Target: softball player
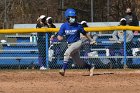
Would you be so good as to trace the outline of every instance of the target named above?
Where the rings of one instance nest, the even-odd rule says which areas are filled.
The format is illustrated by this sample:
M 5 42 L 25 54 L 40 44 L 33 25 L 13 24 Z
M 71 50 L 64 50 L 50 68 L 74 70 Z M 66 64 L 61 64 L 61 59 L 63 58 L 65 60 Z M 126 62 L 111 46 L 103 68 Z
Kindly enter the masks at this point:
M 80 40 L 80 33 L 81 33 L 88 38 L 91 42 L 93 41 L 89 35 L 87 35 L 87 34 L 83 28 L 82 25 L 77 23 L 77 20 L 76 11 L 73 9 L 70 8 L 66 10 L 65 13 L 65 17 L 67 21 L 68 22 L 66 22 L 63 24 L 62 25 L 60 28 L 59 32 L 57 34 L 57 38 L 54 39 L 54 41 L 59 41 L 63 40 L 63 36 L 65 35 L 66 36 L 66 40 L 68 44 L 68 48 L 66 50 L 64 54 L 64 57 L 63 66 L 59 73 L 59 74 L 63 76 L 65 75 L 66 67 L 67 69 L 67 64 L 71 56 L 72 58 L 72 59 L 77 65 L 82 66 L 89 69 L 90 73 L 90 76 L 94 76 L 93 75 L 94 66 L 88 64 L 84 62 L 80 59 L 79 50 L 81 46 L 82 46 L 84 41 Z
M 53 18 L 51 17 L 47 17 L 46 19 L 47 25 L 48 23 L 49 28 L 56 28 L 56 27 L 53 23 Z
M 40 70 L 46 70 L 46 66 L 45 68 L 46 64 L 46 33 L 42 32 L 41 32 L 37 33 L 38 40 L 37 41 L 37 42 L 39 54 L 39 60 Z M 55 25 L 52 23 L 51 24 L 50 21 L 51 20 L 51 22 L 53 21 L 50 19 L 53 19 L 50 17 L 47 18 L 45 15 L 41 15 L 37 20 L 38 22 L 36 26 L 36 28 L 41 28 L 45 27 L 48 28 L 55 28 Z M 51 37 L 53 33 L 48 33 L 48 38 L 50 38 Z M 49 44 L 49 41 L 48 42 Z
M 40 70 L 46 70 L 45 66 L 46 64 L 45 65 L 46 61 L 46 52 L 45 54 L 46 46 L 46 38 L 45 34 L 47 33 L 45 33 L 41 32 L 37 33 L 37 38 L 38 36 L 37 43 L 39 53 L 38 56 L 39 54 L 38 61 L 39 59 Z M 45 15 L 41 15 L 37 20 L 38 24 L 37 22 L 36 28 L 48 27 L 48 25 L 46 23 L 46 16 Z

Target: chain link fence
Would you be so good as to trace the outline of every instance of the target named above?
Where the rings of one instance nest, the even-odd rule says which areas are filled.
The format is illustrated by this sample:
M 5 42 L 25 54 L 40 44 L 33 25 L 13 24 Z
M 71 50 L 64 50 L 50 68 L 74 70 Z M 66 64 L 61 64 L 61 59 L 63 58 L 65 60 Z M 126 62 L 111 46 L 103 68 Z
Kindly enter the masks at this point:
M 14 34 L 4 35 L 5 39 L 1 39 L 0 59 L 0 69 L 37 69 L 40 67 L 39 58 L 39 54 L 37 41 L 37 37 L 36 33 L 32 34 L 33 33 L 29 34 Z M 123 42 L 121 46 L 118 46 L 112 39 L 112 34 L 98 34 L 98 36 L 96 40 L 97 44 L 91 45 L 87 42 L 81 47 L 80 51 L 80 55 L 81 59 L 85 61 L 90 64 L 95 64 L 95 67 L 101 69 L 111 68 L 116 68 L 120 69 L 124 67 L 125 60 L 124 49 L 124 44 Z M 47 49 L 42 53 L 46 53 L 44 58 L 46 59 L 44 63 L 46 67 L 50 68 L 51 69 L 58 69 L 62 67 L 63 61 L 63 57 L 64 53 L 67 48 L 67 43 L 64 41 L 60 42 L 56 42 L 50 43 L 49 47 L 48 48 L 44 48 Z M 127 54 L 126 59 L 126 64 L 128 68 L 140 68 L 140 40 L 139 42 L 140 35 L 138 34 L 136 35 L 134 35 L 132 42 L 129 44 L 125 46 L 127 46 L 126 51 Z M 72 60 L 70 60 L 68 66 L 69 69 L 75 69 L 80 68 L 82 67 L 78 67 Z M 43 41 L 42 44 L 43 45 L 41 49 L 44 49 Z M 48 44 L 48 43 L 49 42 L 45 43 Z

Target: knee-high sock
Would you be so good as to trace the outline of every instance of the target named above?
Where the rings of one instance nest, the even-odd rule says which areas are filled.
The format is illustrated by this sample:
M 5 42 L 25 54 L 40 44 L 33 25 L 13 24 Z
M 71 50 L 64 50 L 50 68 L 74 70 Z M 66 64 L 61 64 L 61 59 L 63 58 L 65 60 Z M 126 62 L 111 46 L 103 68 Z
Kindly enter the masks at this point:
M 65 61 L 64 61 L 62 69 L 65 70 L 67 69 L 67 63 L 69 62 Z

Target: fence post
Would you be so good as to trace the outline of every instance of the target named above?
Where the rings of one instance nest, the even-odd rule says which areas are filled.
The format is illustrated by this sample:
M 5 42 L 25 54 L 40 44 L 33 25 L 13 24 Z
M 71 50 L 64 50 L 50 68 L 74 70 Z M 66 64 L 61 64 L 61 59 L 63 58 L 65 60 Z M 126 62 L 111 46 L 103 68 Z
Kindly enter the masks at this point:
M 127 52 L 126 47 L 126 30 L 122 31 L 124 32 L 124 45 L 123 43 L 124 51 L 124 64 L 123 68 L 126 69 L 127 67 L 126 63 L 127 61 L 127 54 L 126 50 Z
M 49 68 L 49 62 L 48 57 L 49 59 L 48 54 L 48 53 L 49 49 L 48 51 L 49 44 L 48 40 L 49 36 L 48 38 L 48 33 L 46 33 L 46 67 Z

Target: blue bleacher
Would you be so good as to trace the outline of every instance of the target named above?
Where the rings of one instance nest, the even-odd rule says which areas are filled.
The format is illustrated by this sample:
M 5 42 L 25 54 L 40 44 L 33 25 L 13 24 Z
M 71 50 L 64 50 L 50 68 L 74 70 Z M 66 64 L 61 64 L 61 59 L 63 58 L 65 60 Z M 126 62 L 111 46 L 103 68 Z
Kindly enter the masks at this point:
M 36 49 L 37 51 L 37 46 L 35 46 L 25 45 L 25 46 L 21 44 L 22 45 L 13 46 L 9 45 L 11 46 L 3 46 L 4 48 L 2 49 L 7 50 L 31 50 Z
M 17 37 L 17 42 L 12 44 L 13 43 L 7 43 L 3 44 L 3 50 L 0 54 L 0 61 L 1 59 L 0 65 L 7 65 L 5 64 L 10 65 L 19 65 L 19 61 L 20 63 L 20 65 L 29 65 L 33 63 L 33 64 L 38 65 L 38 51 L 37 44 L 35 43 L 30 43 L 30 38 L 26 37 L 28 38 L 18 35 L 20 36 L 15 36 L 16 39 Z M 96 48 L 100 49 L 101 48 L 107 48 L 113 44 L 115 42 L 113 42 L 108 39 L 113 37 L 111 35 L 105 36 L 107 35 L 103 36 L 104 35 L 100 36 L 99 36 L 97 40 L 97 45 L 96 45 L 90 47 L 94 49 Z M 133 64 L 140 64 L 139 58 L 133 58 Z M 104 56 L 106 55 L 104 50 L 100 51 L 98 51 L 99 56 Z M 63 60 L 58 60 L 57 58 L 54 60 L 52 61 L 56 61 L 55 63 L 59 65 L 61 63 L 62 65 L 62 62 L 58 62 Z M 140 36 L 138 35 L 134 37 L 134 42 L 138 42 L 138 39 Z M 10 36 L 8 37 L 7 35 L 7 38 L 14 38 L 14 36 Z M 103 58 L 98 58 L 102 61 Z M 6 58 L 7 56 L 7 60 Z M 108 61 L 107 59 L 106 61 Z M 104 61 L 103 63 L 105 63 Z M 29 58 L 26 58 L 27 57 Z
M 13 43 L 5 43 L 1 45 L 3 45 L 3 49 L 0 53 L 0 65 L 19 65 L 20 63 L 21 67 L 23 65 L 29 65 L 31 64 L 38 65 L 38 50 L 37 45 L 34 41 L 34 43 L 30 42 L 30 35 L 26 36 L 28 35 L 24 36 L 26 35 L 8 35 L 5 37 L 10 38 L 16 38 L 17 41 Z
M 100 48 L 100 46 L 104 46 L 104 48 L 107 48 L 113 44 L 114 42 L 109 40 L 109 38 L 111 38 L 113 37 L 109 35 L 107 36 L 99 36 L 97 40 L 98 43 L 99 41 L 98 48 Z M 140 48 L 140 44 L 139 46 L 140 42 L 140 34 L 136 35 L 135 34 L 133 40 L 134 46 L 133 44 L 132 48 Z M 132 61 L 133 61 L 133 65 L 140 65 L 140 58 L 133 58 Z M 101 53 L 104 53 L 102 52 L 98 55 L 106 55 Z

